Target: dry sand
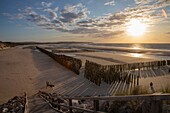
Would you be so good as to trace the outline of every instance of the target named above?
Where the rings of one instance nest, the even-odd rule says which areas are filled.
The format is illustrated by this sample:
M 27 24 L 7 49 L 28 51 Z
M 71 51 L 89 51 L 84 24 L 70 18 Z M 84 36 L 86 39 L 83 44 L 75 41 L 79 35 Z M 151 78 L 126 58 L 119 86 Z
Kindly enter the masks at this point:
M 45 81 L 49 81 L 53 82 L 53 80 L 57 79 L 58 76 L 55 75 L 62 75 L 66 74 L 76 76 L 75 74 L 62 66 L 46 55 L 40 52 L 38 52 L 28 49 L 23 49 L 20 47 L 15 47 L 6 50 L 0 51 L 0 103 L 4 103 L 5 102 L 9 99 L 17 95 L 20 95 L 24 93 L 22 92 L 27 92 L 29 96 L 36 93 L 39 90 L 45 88 Z
M 39 73 L 34 64 L 34 60 L 32 59 L 32 55 L 30 51 L 31 50 L 25 50 L 15 47 L 16 48 L 11 48 L 6 50 L 0 51 L 0 103 L 4 102 L 16 95 L 20 95 L 23 94 L 24 91 L 27 91 L 29 95 L 35 93 L 35 87 L 31 84 L 34 82 L 33 80 L 38 74 Z
M 144 78 L 140 79 L 140 83 L 139 84 L 144 88 L 149 89 L 150 87 L 150 82 L 154 83 L 153 84 L 153 86 L 156 92 L 162 92 L 162 88 L 163 89 L 170 86 L 170 74 L 165 76 L 152 77 Z

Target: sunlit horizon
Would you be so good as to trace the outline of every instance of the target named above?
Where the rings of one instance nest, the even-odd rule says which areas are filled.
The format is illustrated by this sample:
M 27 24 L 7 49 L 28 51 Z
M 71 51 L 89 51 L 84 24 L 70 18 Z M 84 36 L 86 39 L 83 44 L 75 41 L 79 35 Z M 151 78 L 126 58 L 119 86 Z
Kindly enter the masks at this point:
M 129 35 L 135 36 L 135 37 L 144 35 L 146 32 L 146 25 L 139 20 L 137 19 L 131 19 L 128 26 L 127 27 L 127 31 Z

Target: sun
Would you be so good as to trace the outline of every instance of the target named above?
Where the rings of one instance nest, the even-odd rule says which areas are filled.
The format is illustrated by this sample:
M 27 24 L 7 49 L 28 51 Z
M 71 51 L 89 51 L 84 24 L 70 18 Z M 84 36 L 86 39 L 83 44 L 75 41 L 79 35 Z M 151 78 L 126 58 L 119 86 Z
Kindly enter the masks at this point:
M 133 36 L 139 36 L 143 35 L 146 31 L 146 25 L 139 20 L 137 19 L 131 19 L 129 23 L 128 22 L 127 30 L 128 34 L 129 34 Z

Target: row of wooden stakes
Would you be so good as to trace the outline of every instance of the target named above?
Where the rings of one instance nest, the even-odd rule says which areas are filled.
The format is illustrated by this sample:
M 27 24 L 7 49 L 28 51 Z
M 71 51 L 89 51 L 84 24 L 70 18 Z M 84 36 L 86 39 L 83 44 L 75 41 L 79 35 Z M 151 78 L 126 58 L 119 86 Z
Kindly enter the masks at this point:
M 154 61 L 150 62 L 132 63 L 113 65 L 105 65 L 97 64 L 97 63 L 86 60 L 85 67 L 85 71 L 84 76 L 91 81 L 97 85 L 100 85 L 102 80 L 110 84 L 117 81 L 122 81 L 128 83 L 126 84 L 133 83 L 138 85 L 139 81 L 139 75 L 136 75 L 129 73 L 129 71 L 134 70 L 147 70 L 151 69 L 160 68 L 161 66 L 170 65 L 170 60 Z
M 50 52 L 42 48 L 38 47 L 36 47 L 37 49 L 46 54 L 62 65 L 69 69 L 77 74 L 81 73 L 79 71 L 82 65 L 82 61 L 79 59 L 64 55 L 60 54 L 56 54 L 52 52 Z

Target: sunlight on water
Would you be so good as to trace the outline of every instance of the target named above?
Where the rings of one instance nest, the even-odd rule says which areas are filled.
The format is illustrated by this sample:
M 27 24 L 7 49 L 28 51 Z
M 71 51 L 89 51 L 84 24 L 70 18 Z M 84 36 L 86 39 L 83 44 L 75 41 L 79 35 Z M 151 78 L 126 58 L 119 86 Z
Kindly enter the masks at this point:
M 131 49 L 135 49 L 136 50 L 144 48 L 139 44 L 133 44 L 131 47 Z
M 144 54 L 136 53 L 131 53 L 129 54 L 133 57 L 142 57 L 143 55 Z
M 142 49 L 139 47 L 132 47 L 132 49 Z

